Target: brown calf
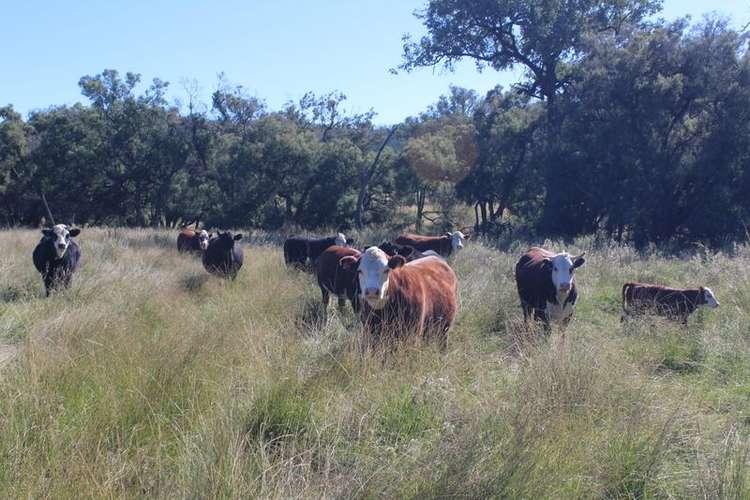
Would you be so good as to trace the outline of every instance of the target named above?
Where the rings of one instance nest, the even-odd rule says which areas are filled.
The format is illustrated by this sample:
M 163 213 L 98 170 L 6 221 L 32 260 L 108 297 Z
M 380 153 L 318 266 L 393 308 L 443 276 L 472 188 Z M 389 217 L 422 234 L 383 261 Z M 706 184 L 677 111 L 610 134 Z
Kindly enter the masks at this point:
M 189 252 L 204 252 L 208 247 L 209 241 L 212 235 L 204 230 L 196 231 L 189 229 L 183 229 L 178 236 L 177 243 L 177 248 L 180 253 Z
M 348 256 L 342 259 L 340 265 L 355 272 L 357 277 L 362 319 L 374 343 L 387 334 L 399 338 L 414 335 L 420 341 L 434 336 L 443 350 L 447 344 L 447 333 L 453 322 L 458 310 L 457 281 L 455 273 L 441 257 L 430 256 L 407 263 L 405 258 L 399 255 L 390 257 L 377 247 L 370 247 L 360 257 Z

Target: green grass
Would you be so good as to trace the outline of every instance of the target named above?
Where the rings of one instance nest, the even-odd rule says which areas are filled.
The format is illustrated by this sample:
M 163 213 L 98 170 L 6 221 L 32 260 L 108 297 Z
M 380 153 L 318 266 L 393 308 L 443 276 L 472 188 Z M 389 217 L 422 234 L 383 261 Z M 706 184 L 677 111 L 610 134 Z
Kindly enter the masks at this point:
M 329 308 L 328 322 L 321 321 L 319 292 L 311 276 L 284 269 L 278 235 L 257 233 L 248 240 L 245 265 L 234 283 L 208 277 L 196 257 L 177 255 L 174 233 L 166 231 L 85 228 L 80 237 L 84 260 L 71 289 L 47 299 L 30 257 L 39 232 L 22 230 L 0 231 L 0 345 L 17 349 L 17 356 L 0 370 L 0 498 L 147 498 L 746 498 L 750 497 L 750 278 L 750 247 L 737 246 L 731 254 L 703 252 L 678 258 L 580 239 L 566 249 L 587 252 L 587 263 L 578 273 L 579 307 L 564 339 L 555 332 L 548 340 L 522 324 L 512 269 L 526 243 L 502 242 L 503 251 L 476 240 L 452 261 L 460 281 L 461 310 L 444 354 L 434 346 L 400 345 L 393 353 L 369 352 L 354 315 Z M 620 286 L 628 279 L 713 288 L 723 306 L 691 316 L 688 329 L 656 318 L 620 323 Z M 385 232 L 358 235 L 361 241 L 379 241 Z

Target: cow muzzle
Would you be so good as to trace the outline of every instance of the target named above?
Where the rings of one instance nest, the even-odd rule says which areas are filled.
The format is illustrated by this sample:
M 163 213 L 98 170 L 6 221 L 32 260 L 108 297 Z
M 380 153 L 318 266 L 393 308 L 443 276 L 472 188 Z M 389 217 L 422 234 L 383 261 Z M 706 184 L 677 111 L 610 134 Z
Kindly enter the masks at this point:
M 368 300 L 376 300 L 380 299 L 380 289 L 378 288 L 368 288 L 364 290 L 364 298 Z
M 570 291 L 571 287 L 572 286 L 568 283 L 561 283 L 559 286 L 559 292 L 563 293 L 567 293 Z

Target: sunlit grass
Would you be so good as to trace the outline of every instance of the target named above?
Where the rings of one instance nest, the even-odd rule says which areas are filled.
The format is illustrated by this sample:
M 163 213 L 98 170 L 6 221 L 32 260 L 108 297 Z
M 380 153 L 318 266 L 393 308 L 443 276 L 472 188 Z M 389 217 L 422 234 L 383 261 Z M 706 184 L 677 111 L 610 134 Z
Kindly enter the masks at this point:
M 461 310 L 444 353 L 429 345 L 419 349 L 407 343 L 390 355 L 367 350 L 354 316 L 330 308 L 328 322 L 320 321 L 320 294 L 311 276 L 285 269 L 277 234 L 248 233 L 244 265 L 235 283 L 208 277 L 197 258 L 176 254 L 176 234 L 167 231 L 85 228 L 79 237 L 84 259 L 71 289 L 47 299 L 30 257 L 39 232 L 17 230 L 0 232 L 0 343 L 18 352 L 0 371 L 0 494 L 4 498 L 156 497 L 203 498 L 226 497 L 569 498 L 614 497 L 745 498 L 748 494 L 748 425 L 750 421 L 750 274 L 750 248 L 738 246 L 732 255 L 704 253 L 678 259 L 655 254 L 640 255 L 628 247 L 594 245 L 588 238 L 566 247 L 570 252 L 587 250 L 587 262 L 578 274 L 579 308 L 563 342 L 556 332 L 548 339 L 522 325 L 512 268 L 525 244 L 503 242 L 504 252 L 474 241 L 452 261 L 460 280 Z M 620 286 L 632 279 L 687 286 L 710 285 L 722 303 L 721 309 L 695 313 L 688 329 L 654 318 L 620 324 Z M 358 234 L 359 240 L 375 242 L 386 233 Z

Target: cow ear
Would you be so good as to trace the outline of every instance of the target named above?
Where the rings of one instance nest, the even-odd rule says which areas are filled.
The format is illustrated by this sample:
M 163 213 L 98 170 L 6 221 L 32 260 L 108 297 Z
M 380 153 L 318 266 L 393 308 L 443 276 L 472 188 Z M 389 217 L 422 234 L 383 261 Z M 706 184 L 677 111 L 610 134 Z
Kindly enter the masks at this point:
M 446 231 L 445 236 L 451 238 L 453 236 L 451 232 L 447 232 Z
M 584 256 L 586 254 L 584 253 L 574 259 L 573 266 L 574 269 L 579 267 L 583 265 L 585 262 Z
M 240 233 L 238 234 L 236 234 L 233 239 L 236 241 L 238 241 L 242 239 L 243 237 L 244 236 Z
M 406 260 L 404 256 L 400 255 L 396 255 L 396 256 L 391 257 L 388 262 L 388 267 L 391 269 L 396 269 L 406 264 Z
M 79 228 L 69 229 L 69 234 L 71 237 L 75 237 L 79 235 L 80 234 L 80 230 Z
M 471 234 L 465 234 L 464 236 L 464 240 L 468 240 L 471 239 Z
M 54 231 L 51 229 L 42 229 L 42 234 L 46 236 L 50 237 L 54 236 Z
M 542 259 L 542 263 L 543 267 L 550 267 L 552 266 L 552 262 L 551 259 L 547 258 Z
M 357 266 L 359 258 L 352 256 L 346 256 L 339 261 L 338 266 L 344 269 L 348 270 L 352 270 Z

